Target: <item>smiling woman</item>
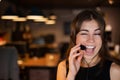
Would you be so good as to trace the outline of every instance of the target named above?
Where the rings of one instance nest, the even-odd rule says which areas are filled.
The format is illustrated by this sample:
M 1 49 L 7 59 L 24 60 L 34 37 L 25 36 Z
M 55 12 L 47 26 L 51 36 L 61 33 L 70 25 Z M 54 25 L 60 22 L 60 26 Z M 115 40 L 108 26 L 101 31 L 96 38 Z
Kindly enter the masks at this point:
M 109 54 L 108 49 L 106 42 L 105 29 L 105 22 L 102 15 L 97 11 L 95 10 L 84 10 L 84 11 L 78 14 L 74 19 L 71 25 L 71 29 L 70 42 L 69 48 L 68 50 L 66 59 L 59 63 L 57 73 L 57 80 L 119 80 L 120 78 L 120 76 L 117 74 L 120 74 L 120 60 L 118 60 L 115 58 L 114 58 Z M 80 49 L 80 45 L 84 45 L 86 48 L 84 51 L 81 47 Z

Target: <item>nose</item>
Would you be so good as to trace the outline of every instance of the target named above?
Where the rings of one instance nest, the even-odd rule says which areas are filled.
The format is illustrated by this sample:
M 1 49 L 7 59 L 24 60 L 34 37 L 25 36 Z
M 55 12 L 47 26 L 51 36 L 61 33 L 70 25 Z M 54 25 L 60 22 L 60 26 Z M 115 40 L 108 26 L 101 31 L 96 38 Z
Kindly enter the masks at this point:
M 94 36 L 93 35 L 89 35 L 88 38 L 88 40 L 87 41 L 91 43 L 95 42 L 94 41 Z

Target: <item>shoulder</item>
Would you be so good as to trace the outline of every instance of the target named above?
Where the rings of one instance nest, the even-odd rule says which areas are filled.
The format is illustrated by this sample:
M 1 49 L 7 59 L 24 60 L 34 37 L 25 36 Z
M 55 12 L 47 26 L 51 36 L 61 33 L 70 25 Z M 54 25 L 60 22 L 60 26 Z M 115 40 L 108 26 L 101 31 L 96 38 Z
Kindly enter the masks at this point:
M 58 65 L 58 68 L 61 69 L 66 69 L 66 60 L 61 61 Z
M 65 80 L 66 76 L 66 61 L 64 61 L 66 60 L 62 61 L 58 64 L 57 75 L 57 80 Z
M 111 71 L 113 71 L 115 73 L 120 73 L 120 65 L 117 64 L 113 62 L 111 65 Z
M 113 62 L 111 65 L 110 72 L 111 80 L 120 80 L 120 65 L 117 64 Z

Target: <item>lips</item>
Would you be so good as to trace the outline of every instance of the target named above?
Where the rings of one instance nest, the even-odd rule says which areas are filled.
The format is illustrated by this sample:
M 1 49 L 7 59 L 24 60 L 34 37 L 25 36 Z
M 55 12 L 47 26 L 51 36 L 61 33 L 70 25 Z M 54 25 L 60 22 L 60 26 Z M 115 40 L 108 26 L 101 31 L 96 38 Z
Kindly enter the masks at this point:
M 94 52 L 95 46 L 89 45 L 87 47 L 86 45 L 86 50 L 85 50 L 87 55 L 92 55 Z

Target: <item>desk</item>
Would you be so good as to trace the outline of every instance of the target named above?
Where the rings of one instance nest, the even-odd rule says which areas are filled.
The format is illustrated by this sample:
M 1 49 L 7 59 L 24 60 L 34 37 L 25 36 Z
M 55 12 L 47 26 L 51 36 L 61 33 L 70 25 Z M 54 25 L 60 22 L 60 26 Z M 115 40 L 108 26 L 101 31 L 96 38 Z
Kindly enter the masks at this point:
M 20 72 L 21 80 L 56 80 L 56 72 L 58 61 L 59 63 L 60 55 L 58 54 L 46 54 L 45 57 L 39 58 L 35 57 L 31 58 L 28 57 L 27 59 L 27 57 L 23 60 L 19 60 L 18 63 L 20 67 L 20 70 L 21 74 Z
M 27 57 L 23 60 L 18 60 L 19 67 L 20 66 L 24 66 L 22 67 L 27 66 L 44 66 L 53 67 L 57 66 L 58 62 L 59 62 L 60 56 L 59 54 L 51 54 L 49 53 L 44 56 L 46 57 L 40 57 L 42 58 L 35 57 L 31 58 Z
M 20 80 L 56 80 L 57 67 L 49 67 L 43 66 L 45 67 L 39 66 L 40 67 L 36 66 L 37 67 L 33 66 L 29 67 L 31 66 L 27 67 L 23 67 L 25 68 L 21 69 L 20 78 Z
M 31 66 L 29 67 L 34 66 L 46 66 L 46 62 L 44 57 L 42 58 L 32 57 L 34 58 L 30 58 L 22 60 L 18 60 L 18 62 L 19 66 L 24 67 L 28 67 Z

